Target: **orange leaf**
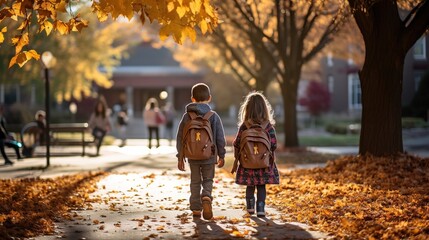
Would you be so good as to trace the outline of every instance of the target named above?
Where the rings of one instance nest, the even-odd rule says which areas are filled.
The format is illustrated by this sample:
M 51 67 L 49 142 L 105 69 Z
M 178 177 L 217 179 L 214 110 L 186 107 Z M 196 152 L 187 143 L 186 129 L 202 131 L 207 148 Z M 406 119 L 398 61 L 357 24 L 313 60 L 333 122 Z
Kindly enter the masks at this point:
M 177 7 L 176 11 L 179 17 L 180 18 L 181 18 L 185 15 L 187 10 L 186 7 L 182 7 L 181 6 Z
M 0 43 L 3 43 L 4 41 L 4 34 L 3 33 L 7 32 L 7 27 L 3 27 L 0 32 Z
M 208 29 L 208 25 L 206 21 L 204 20 L 203 19 L 200 23 L 200 27 L 202 34 L 205 34 L 206 33 Z
M 40 59 L 40 55 L 34 50 L 30 50 L 28 51 L 24 51 L 23 54 L 24 52 L 28 59 L 35 58 L 33 59 L 38 60 Z
M 67 4 L 66 1 L 62 0 L 61 2 L 56 5 L 56 10 L 60 12 L 65 12 L 63 13 L 67 12 L 66 8 Z
M 201 8 L 202 4 L 201 0 L 196 0 L 191 2 L 190 1 L 189 5 L 192 13 L 195 14 L 199 13 Z
M 45 21 L 42 26 L 42 30 L 45 30 L 47 36 L 48 35 L 51 33 L 51 32 L 53 28 L 53 24 L 51 22 L 47 21 Z
M 209 1 L 208 0 L 204 0 L 204 7 L 205 11 L 209 16 L 214 18 L 215 16 L 216 18 L 215 12 L 212 6 L 211 6 Z
M 16 55 L 10 60 L 9 67 L 10 69 L 13 65 L 17 64 L 21 67 L 23 65 L 29 60 L 27 57 L 27 56 L 24 52 L 20 52 L 20 53 Z
M 84 20 L 81 20 L 73 22 L 73 24 L 72 31 L 76 31 L 81 32 L 82 29 L 88 26 L 88 22 Z
M 182 31 L 182 42 L 184 41 L 186 37 L 188 37 L 193 41 L 191 42 L 195 42 L 196 38 L 196 32 L 194 28 L 190 27 L 185 27 Z
M 29 41 L 28 33 L 26 31 L 25 33 L 16 37 L 12 38 L 12 42 L 16 49 L 16 53 L 20 53 L 21 52 L 23 47 L 27 45 L 28 45 Z
M 159 32 L 159 36 L 161 40 L 165 40 L 170 35 L 173 30 L 174 32 L 174 28 L 170 25 L 165 25 L 163 26 L 162 26 Z
M 60 20 L 56 20 L 54 23 L 55 29 L 62 35 L 69 33 L 70 30 L 69 29 L 68 25 Z
M 15 15 L 20 16 L 24 16 L 23 10 L 21 6 L 22 6 L 21 3 L 22 2 L 15 2 L 12 6 L 13 11 Z
M 21 67 L 26 64 L 29 60 L 33 59 L 37 60 L 41 57 L 40 56 L 36 51 L 32 50 L 29 51 L 24 51 L 13 57 L 10 62 L 9 67 L 9 68 L 15 64 L 18 64 L 20 68 Z
M 167 11 L 170 12 L 174 10 L 175 6 L 174 2 L 169 2 L 167 5 Z

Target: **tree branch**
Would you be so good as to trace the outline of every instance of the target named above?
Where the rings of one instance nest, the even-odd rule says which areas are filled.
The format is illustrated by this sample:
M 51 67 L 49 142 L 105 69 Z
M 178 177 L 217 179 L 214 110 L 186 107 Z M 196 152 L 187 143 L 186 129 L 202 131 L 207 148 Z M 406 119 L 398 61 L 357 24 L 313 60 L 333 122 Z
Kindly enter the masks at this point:
M 302 33 L 305 33 L 300 35 L 306 35 L 308 32 L 310 28 L 311 30 L 312 23 L 308 21 L 311 14 L 312 10 L 314 6 L 314 2 L 312 1 L 310 5 L 304 18 L 304 21 L 302 25 Z M 315 17 L 312 18 L 313 22 L 314 22 Z M 317 15 L 316 13 L 315 15 Z
M 420 2 L 411 10 L 403 21 L 405 24 L 405 26 L 408 26 L 409 24 L 409 22 L 413 17 L 415 13 L 419 8 L 420 10 L 421 5 L 426 1 L 422 1 Z
M 371 7 L 370 6 L 364 5 L 364 2 L 360 0 L 348 0 L 352 13 L 361 33 L 366 43 L 368 39 L 365 39 L 367 35 L 368 34 L 364 34 L 364 33 L 373 31 L 372 30 L 372 26 L 371 21 L 372 23 L 372 17 L 369 13 L 370 9 L 367 9 Z M 364 8 L 366 8 L 367 12 L 364 11 Z
M 236 1 L 238 0 L 234 0 L 234 3 L 241 13 L 247 22 L 250 23 L 251 26 L 261 34 L 269 41 L 273 44 L 275 45 L 276 44 L 275 40 L 271 37 L 265 34 L 255 23 L 255 22 L 250 19 L 241 8 L 240 4 Z
M 339 25 L 343 22 L 339 21 L 331 21 L 331 23 L 326 27 L 325 31 L 320 38 L 318 43 L 303 57 L 303 63 L 307 62 L 311 59 L 319 52 L 323 49 L 325 45 L 329 43 L 332 39 L 331 37 L 334 32 L 338 30 Z
M 260 26 L 256 25 L 256 23 L 250 19 L 248 15 L 241 9 L 241 7 L 237 1 L 238 0 L 234 0 L 235 5 L 246 20 L 246 22 L 250 23 L 249 27 L 253 30 L 257 30 L 256 31 L 248 31 L 250 30 L 244 28 L 243 24 L 237 21 L 236 18 L 232 18 L 232 16 L 228 15 L 228 17 L 234 24 L 237 28 L 238 29 L 242 30 L 247 36 L 248 34 L 249 39 L 256 39 L 260 40 L 259 44 L 254 44 L 254 46 L 258 45 L 276 69 L 276 70 L 281 72 L 282 70 L 279 65 L 278 63 L 279 63 L 272 51 L 272 50 L 269 49 L 269 45 L 265 42 L 263 40 L 264 38 L 268 39 L 271 44 L 277 48 L 278 46 L 277 44 L 272 37 L 267 36 L 263 31 Z
M 223 33 L 219 33 L 218 31 L 222 31 L 221 27 L 217 29 L 217 31 L 214 31 L 213 34 L 218 37 L 218 39 L 222 41 L 222 42 L 231 54 L 231 55 L 235 61 L 237 61 L 244 69 L 248 74 L 254 78 L 256 78 L 255 75 L 255 74 L 252 70 L 243 60 L 236 51 L 227 41 Z
M 227 55 L 226 56 L 226 51 L 222 51 L 222 55 L 224 58 L 228 63 L 229 64 L 227 64 L 234 74 L 238 79 L 241 83 L 242 83 L 250 90 L 252 90 L 252 88 L 249 83 L 249 80 L 244 79 L 244 77 L 238 71 L 231 63 L 233 61 L 229 61 L 229 59 Z
M 404 49 L 406 53 L 415 43 L 429 28 L 429 0 L 423 0 L 420 5 L 419 3 L 411 12 L 415 12 L 414 18 L 412 18 L 409 24 L 405 29 L 404 36 Z

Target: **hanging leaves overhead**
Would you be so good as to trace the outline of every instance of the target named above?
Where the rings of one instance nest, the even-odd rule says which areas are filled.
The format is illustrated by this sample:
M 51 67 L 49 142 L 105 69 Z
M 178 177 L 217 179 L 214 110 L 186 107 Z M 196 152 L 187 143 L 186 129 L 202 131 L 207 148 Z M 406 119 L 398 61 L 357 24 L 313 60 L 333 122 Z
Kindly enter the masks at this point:
M 10 62 L 9 67 L 17 64 L 21 66 L 31 59 L 39 59 L 39 53 L 33 50 L 29 46 L 31 42 L 31 37 L 28 33 L 30 25 L 38 25 L 37 35 L 44 33 L 50 35 L 53 31 L 63 35 L 73 32 L 80 32 L 88 26 L 88 21 L 82 18 L 79 13 L 75 13 L 76 5 L 79 1 L 67 0 L 18 0 L 12 1 L 4 0 L 0 0 L 0 48 L 6 43 L 13 45 L 16 51 L 15 55 Z M 152 24 L 155 20 L 160 23 L 161 27 L 159 34 L 162 40 L 172 36 L 175 41 L 180 44 L 187 38 L 195 41 L 197 28 L 201 29 L 201 33 L 211 32 L 217 24 L 217 15 L 215 10 L 208 0 L 170 0 L 166 1 L 148 0 L 100 0 L 91 2 L 92 11 L 97 15 L 99 21 L 106 21 L 110 15 L 114 20 L 121 17 L 130 20 L 137 16 L 143 25 L 147 17 Z M 10 19 L 19 22 L 18 27 L 14 29 L 7 28 L 4 23 Z M 18 33 L 8 42 L 4 36 L 7 31 L 15 31 Z M 59 13 L 68 13 L 69 17 L 67 20 L 57 18 Z

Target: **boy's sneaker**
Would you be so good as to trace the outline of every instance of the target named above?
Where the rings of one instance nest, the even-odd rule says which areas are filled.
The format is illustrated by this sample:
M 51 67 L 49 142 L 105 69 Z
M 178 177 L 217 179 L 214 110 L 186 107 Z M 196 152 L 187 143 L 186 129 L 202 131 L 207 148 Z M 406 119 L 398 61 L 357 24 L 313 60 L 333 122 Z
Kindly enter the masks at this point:
M 197 218 L 201 217 L 201 211 L 199 210 L 193 210 L 192 213 L 193 217 L 197 217 Z
M 202 198 L 203 214 L 203 218 L 207 220 L 208 220 L 212 219 L 213 215 L 212 208 L 212 202 L 210 197 L 205 196 L 205 197 Z

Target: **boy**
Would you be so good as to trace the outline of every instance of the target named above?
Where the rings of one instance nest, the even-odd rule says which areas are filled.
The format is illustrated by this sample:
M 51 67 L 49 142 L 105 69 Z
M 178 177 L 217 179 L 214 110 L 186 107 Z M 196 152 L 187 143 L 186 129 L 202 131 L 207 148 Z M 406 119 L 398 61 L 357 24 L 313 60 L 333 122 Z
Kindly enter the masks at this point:
M 190 206 L 194 217 L 200 217 L 202 212 L 204 219 L 208 220 L 213 217 L 212 208 L 212 196 L 213 180 L 215 172 L 215 163 L 219 167 L 223 167 L 224 163 L 226 139 L 225 139 L 223 126 L 220 117 L 215 112 L 210 116 L 209 120 L 212 131 L 213 141 L 215 147 L 213 155 L 207 159 L 199 160 L 188 159 L 191 174 L 190 191 L 191 189 Z M 186 110 L 180 122 L 177 134 L 177 143 L 176 147 L 178 152 L 178 169 L 184 172 L 185 168 L 183 153 L 183 133 L 186 123 L 190 121 L 191 119 L 189 112 L 195 112 L 198 116 L 203 116 L 212 110 L 208 104 L 211 100 L 210 89 L 206 84 L 198 83 L 192 87 L 191 93 L 192 97 L 191 98 L 192 102 L 186 106 Z M 218 155 L 218 160 L 215 159 Z

